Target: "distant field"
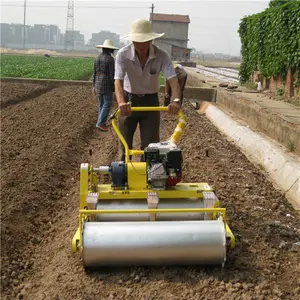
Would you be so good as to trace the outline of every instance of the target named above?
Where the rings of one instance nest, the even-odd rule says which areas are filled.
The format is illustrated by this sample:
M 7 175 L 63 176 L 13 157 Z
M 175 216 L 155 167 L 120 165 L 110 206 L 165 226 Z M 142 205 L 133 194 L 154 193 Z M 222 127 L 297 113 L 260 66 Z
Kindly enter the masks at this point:
M 24 78 L 47 79 L 70 80 L 88 80 L 93 72 L 93 66 L 94 58 L 49 57 L 29 55 L 19 55 L 1 54 L 1 77 L 19 77 Z M 161 72 L 159 80 L 160 80 L 160 85 L 165 85 L 165 77 Z
M 238 70 L 240 65 L 241 64 L 237 62 L 233 62 L 218 60 L 205 60 L 203 63 L 203 60 L 199 60 L 198 59 L 197 64 L 202 65 L 206 67 L 220 67 L 229 68 L 233 68 Z
M 80 58 L 58 57 L 31 56 L 17 55 L 11 55 L 1 54 L 1 77 L 21 77 L 26 78 L 49 79 L 72 80 L 77 80 L 88 79 L 93 72 L 93 58 Z

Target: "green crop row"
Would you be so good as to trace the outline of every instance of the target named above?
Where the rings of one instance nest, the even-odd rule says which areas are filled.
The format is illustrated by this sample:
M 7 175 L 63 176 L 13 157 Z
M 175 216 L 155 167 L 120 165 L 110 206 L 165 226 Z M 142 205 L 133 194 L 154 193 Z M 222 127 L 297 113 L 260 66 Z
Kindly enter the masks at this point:
M 89 79 L 87 78 L 93 74 L 93 58 L 81 58 L 59 57 L 30 56 L 22 55 L 11 55 L 1 54 L 1 77 L 21 77 L 26 78 L 49 79 L 72 80 L 76 80 Z

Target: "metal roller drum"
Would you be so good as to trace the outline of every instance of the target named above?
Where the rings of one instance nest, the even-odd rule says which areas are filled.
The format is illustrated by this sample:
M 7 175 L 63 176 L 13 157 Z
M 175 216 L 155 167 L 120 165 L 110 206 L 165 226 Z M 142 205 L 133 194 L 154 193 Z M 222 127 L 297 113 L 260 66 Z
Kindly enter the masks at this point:
M 118 201 L 108 201 L 102 200 L 98 201 L 96 209 L 99 210 L 120 210 L 124 209 L 128 210 L 135 209 L 148 209 L 148 205 L 145 199 L 140 200 Z M 172 209 L 195 208 L 204 208 L 204 203 L 202 198 L 166 199 L 159 199 L 158 209 Z M 130 213 L 122 214 L 117 213 L 115 214 L 101 214 L 97 215 L 96 220 L 109 222 L 114 221 L 149 221 L 149 215 L 144 213 L 142 214 L 136 213 L 128 214 Z M 156 221 L 164 221 L 173 220 L 177 221 L 184 220 L 204 220 L 204 213 L 198 212 L 188 212 L 184 213 L 156 213 Z
M 85 222 L 83 230 L 83 262 L 86 267 L 132 266 L 176 265 L 194 265 L 201 264 L 220 265 L 225 262 L 226 254 L 226 236 L 224 224 L 221 220 L 214 220 L 212 221 L 174 221 L 152 222 Z

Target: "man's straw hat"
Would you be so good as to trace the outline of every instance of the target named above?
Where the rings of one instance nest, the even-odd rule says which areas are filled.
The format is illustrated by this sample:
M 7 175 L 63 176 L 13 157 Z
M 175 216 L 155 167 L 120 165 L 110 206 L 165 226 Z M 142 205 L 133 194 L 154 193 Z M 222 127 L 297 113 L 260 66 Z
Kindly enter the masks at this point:
M 104 41 L 103 45 L 97 45 L 96 48 L 105 48 L 117 50 L 120 48 L 114 47 L 114 44 L 112 40 L 107 39 L 107 40 Z
M 154 33 L 152 30 L 151 24 L 148 20 L 138 19 L 132 23 L 131 30 L 131 32 L 123 38 L 126 38 L 134 42 L 146 42 L 161 37 L 166 33 Z

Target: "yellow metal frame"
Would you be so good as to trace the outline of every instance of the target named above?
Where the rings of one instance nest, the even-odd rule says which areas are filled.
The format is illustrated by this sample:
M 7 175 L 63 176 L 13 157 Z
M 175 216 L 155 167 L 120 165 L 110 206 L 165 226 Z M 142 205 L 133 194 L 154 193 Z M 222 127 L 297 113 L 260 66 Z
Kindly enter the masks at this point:
M 144 189 L 112 190 L 110 186 L 106 184 L 98 185 L 96 176 L 91 165 L 87 164 L 81 164 L 80 177 L 80 198 L 79 225 L 75 234 L 72 240 L 72 248 L 73 252 L 82 251 L 82 235 L 84 222 L 88 220 L 88 215 L 105 214 L 116 213 L 120 214 L 135 213 L 177 213 L 192 212 L 213 213 L 214 220 L 221 217 L 224 223 L 226 234 L 230 239 L 230 247 L 235 248 L 235 238 L 227 223 L 226 209 L 218 207 L 210 208 L 172 209 L 142 209 L 120 210 L 88 210 L 86 201 L 89 192 L 94 192 L 98 191 L 98 199 L 110 200 L 119 199 L 125 200 L 128 199 L 146 199 L 148 193 L 152 190 Z M 212 192 L 211 187 L 206 183 L 178 183 L 174 189 L 157 191 L 159 198 L 193 198 L 191 197 L 203 198 L 203 192 Z M 116 117 L 121 113 L 117 110 L 112 119 L 112 125 L 114 130 L 124 146 L 125 152 L 125 163 L 132 163 L 129 156 L 145 154 L 143 150 L 134 150 L 129 148 L 117 125 Z M 178 114 L 179 121 L 172 135 L 169 140 L 176 144 L 181 136 L 186 123 L 186 117 L 181 110 Z M 130 111 L 167 111 L 168 107 L 132 107 Z M 216 206 L 219 206 L 219 201 L 217 201 Z
M 125 163 L 129 163 L 129 157 L 135 155 L 143 155 L 145 151 L 141 150 L 135 150 L 129 149 L 128 145 L 123 136 L 117 124 L 116 118 L 120 113 L 119 109 L 115 114 L 113 119 L 112 120 L 112 125 L 114 130 L 123 144 L 125 151 Z M 179 140 L 182 134 L 185 127 L 186 121 L 187 119 L 183 112 L 180 110 L 178 114 L 178 123 L 170 139 L 170 141 L 176 144 Z M 134 112 L 151 111 L 149 112 L 160 111 L 168 111 L 168 107 L 131 107 L 131 111 Z

